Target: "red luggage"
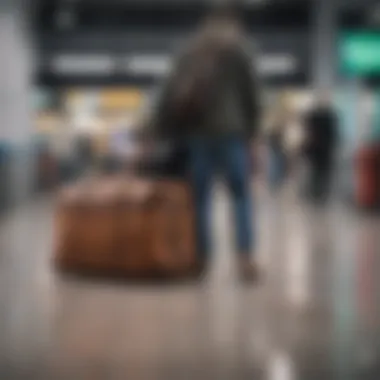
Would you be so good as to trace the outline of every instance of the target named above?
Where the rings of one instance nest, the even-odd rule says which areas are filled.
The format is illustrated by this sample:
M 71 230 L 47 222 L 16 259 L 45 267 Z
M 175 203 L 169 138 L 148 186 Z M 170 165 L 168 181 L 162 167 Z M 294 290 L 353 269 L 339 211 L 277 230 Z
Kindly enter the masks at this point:
M 375 145 L 373 146 L 363 148 L 359 153 L 356 168 L 357 187 L 356 194 L 356 199 L 359 206 L 365 208 L 373 208 L 380 205 L 380 145 Z

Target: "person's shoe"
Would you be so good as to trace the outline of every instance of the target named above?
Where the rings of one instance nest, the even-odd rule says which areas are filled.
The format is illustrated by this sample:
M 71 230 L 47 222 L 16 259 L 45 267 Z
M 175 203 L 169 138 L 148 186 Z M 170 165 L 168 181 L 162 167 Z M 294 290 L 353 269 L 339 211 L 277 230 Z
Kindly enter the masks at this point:
M 240 258 L 238 263 L 239 265 L 238 269 L 239 271 L 239 275 L 240 279 L 244 282 L 258 282 L 260 278 L 260 271 L 256 263 L 248 258 L 243 257 L 245 258 Z

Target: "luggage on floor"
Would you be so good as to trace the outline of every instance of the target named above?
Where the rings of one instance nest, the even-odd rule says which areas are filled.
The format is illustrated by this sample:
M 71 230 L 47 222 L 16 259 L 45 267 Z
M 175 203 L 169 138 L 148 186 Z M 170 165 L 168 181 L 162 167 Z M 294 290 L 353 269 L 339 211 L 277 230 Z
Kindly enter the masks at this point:
M 185 183 L 165 181 L 122 180 L 118 179 L 108 180 L 104 180 L 77 184 L 61 193 L 57 217 L 56 263 L 60 269 L 82 271 L 93 271 L 106 274 L 117 274 L 136 277 L 163 275 L 172 276 L 185 275 L 191 271 L 195 257 L 195 237 L 193 211 L 190 191 Z
M 57 248 L 57 263 L 61 268 L 70 269 L 78 269 L 88 267 L 94 270 L 102 269 L 109 259 L 105 253 L 112 253 L 114 250 L 114 231 L 115 227 L 112 210 L 116 207 L 114 197 L 105 186 L 98 186 L 92 189 L 88 188 L 89 184 L 77 184 L 63 192 L 60 198 L 57 219 L 57 234 L 56 238 Z
M 373 146 L 363 148 L 359 153 L 356 166 L 356 201 L 359 206 L 365 208 L 374 208 L 380 205 L 380 145 L 375 145 Z

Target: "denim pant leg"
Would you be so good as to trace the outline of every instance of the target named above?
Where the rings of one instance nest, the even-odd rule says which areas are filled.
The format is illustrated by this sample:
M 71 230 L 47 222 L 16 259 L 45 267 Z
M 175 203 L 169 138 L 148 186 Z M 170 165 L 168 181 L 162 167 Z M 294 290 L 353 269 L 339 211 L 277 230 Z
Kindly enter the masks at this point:
M 229 188 L 232 196 L 235 218 L 236 237 L 238 253 L 248 255 L 251 253 L 253 240 L 252 209 L 250 185 L 250 163 L 248 147 L 246 142 L 242 139 L 230 139 L 224 143 L 222 148 L 223 152 L 223 164 L 222 169 L 226 177 Z
M 201 259 L 207 259 L 211 251 L 211 193 L 212 179 L 214 170 L 212 146 L 210 142 L 201 140 L 191 141 L 189 148 L 189 154 L 190 170 L 192 181 L 194 195 L 196 228 L 198 254 Z
M 272 147 L 271 146 L 270 153 L 270 168 L 269 172 L 270 182 L 271 188 L 274 189 L 278 188 L 281 184 L 283 180 L 284 174 L 284 158 L 283 153 L 278 150 L 278 148 Z

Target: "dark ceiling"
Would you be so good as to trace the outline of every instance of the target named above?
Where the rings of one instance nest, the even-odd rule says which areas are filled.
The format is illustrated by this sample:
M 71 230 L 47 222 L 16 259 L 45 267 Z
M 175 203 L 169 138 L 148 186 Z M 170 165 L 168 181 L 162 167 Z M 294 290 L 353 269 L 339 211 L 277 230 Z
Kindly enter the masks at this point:
M 167 30 L 174 29 L 187 29 L 197 24 L 210 7 L 210 1 L 198 0 L 128 0 L 101 0 L 84 0 L 70 1 L 40 0 L 35 12 L 34 25 L 38 31 L 56 32 L 60 29 L 57 20 L 61 13 L 69 13 L 73 20 L 71 28 L 66 28 L 66 32 L 82 30 L 121 30 L 145 30 L 150 28 Z M 255 0 L 246 4 L 244 8 L 244 17 L 247 25 L 254 28 L 278 27 L 287 28 L 304 28 L 311 24 L 311 6 L 309 0 Z

